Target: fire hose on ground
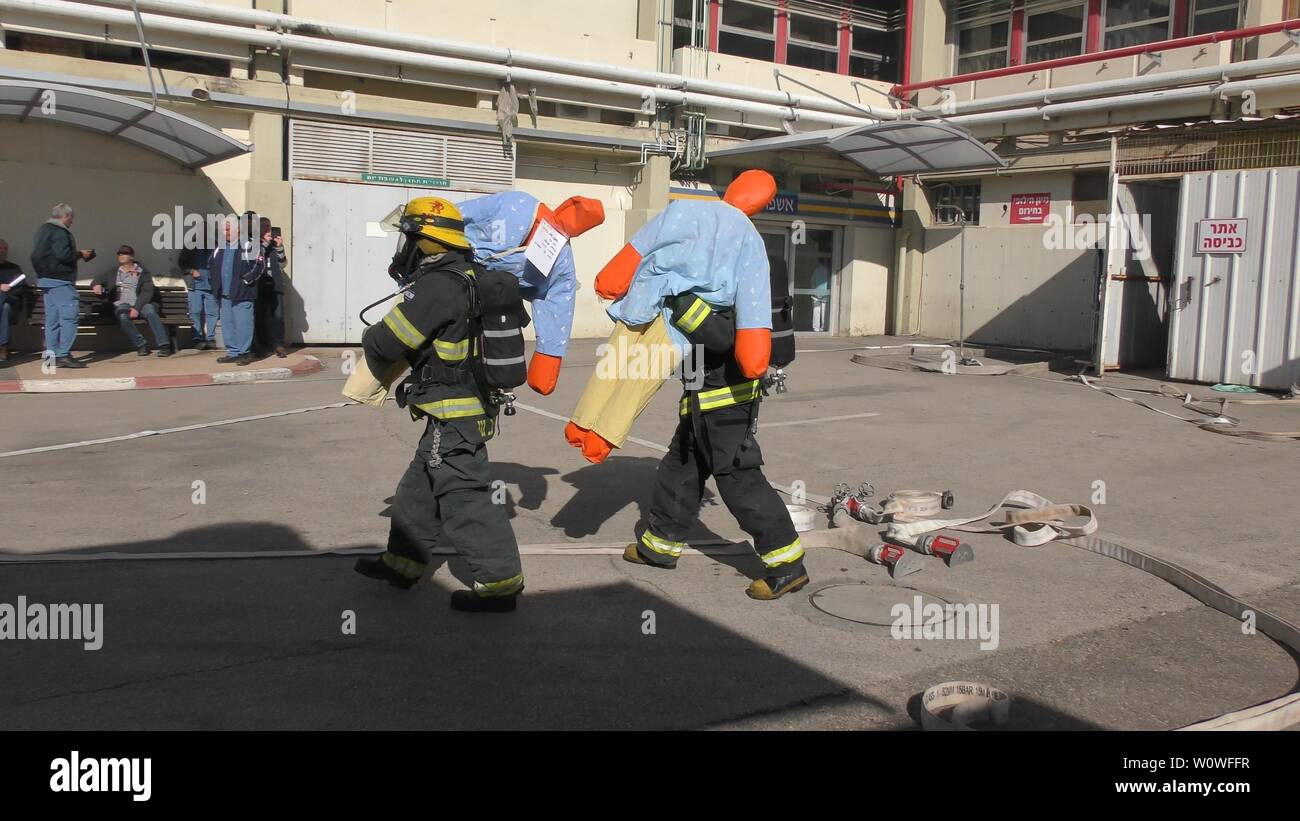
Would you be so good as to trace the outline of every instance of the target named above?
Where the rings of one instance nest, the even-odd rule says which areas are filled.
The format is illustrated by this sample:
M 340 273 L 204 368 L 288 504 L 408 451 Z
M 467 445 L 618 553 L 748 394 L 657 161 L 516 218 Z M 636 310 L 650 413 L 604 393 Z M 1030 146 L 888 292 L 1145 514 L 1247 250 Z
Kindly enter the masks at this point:
M 1240 621 L 1251 615 L 1257 630 L 1290 651 L 1293 658 L 1300 658 L 1300 627 L 1269 611 L 1249 604 L 1205 578 L 1174 563 L 1096 536 L 1098 524 L 1094 511 L 1082 504 L 1057 504 L 1031 491 L 1013 490 L 982 514 L 948 519 L 932 518 L 952 505 L 951 492 L 899 491 L 877 506 L 865 501 L 873 492 L 864 484 L 855 497 L 842 486 L 835 499 L 824 500 L 831 518 L 829 529 L 803 534 L 804 546 L 841 550 L 887 566 L 894 575 L 908 548 L 917 553 L 934 553 L 932 536 L 941 530 L 1000 534 L 1021 547 L 1036 547 L 1055 541 L 1123 562 L 1171 584 L 1206 605 Z M 921 699 L 922 726 L 931 730 L 965 730 L 974 721 L 1006 722 L 1009 712 L 1008 694 L 988 685 L 974 682 L 947 682 L 927 689 Z M 1279 698 L 1182 727 L 1181 730 L 1278 730 L 1300 723 L 1300 693 L 1291 692 Z M 989 521 L 1000 512 L 1004 515 L 999 521 Z M 882 524 L 885 543 L 880 542 Z

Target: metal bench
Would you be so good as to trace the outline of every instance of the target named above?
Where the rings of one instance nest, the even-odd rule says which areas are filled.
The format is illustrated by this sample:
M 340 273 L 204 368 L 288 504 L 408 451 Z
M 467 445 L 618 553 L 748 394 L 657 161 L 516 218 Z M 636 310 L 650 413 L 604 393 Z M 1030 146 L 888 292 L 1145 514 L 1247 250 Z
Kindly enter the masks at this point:
M 159 316 L 169 332 L 169 341 L 176 349 L 175 328 L 192 327 L 189 315 L 188 297 L 186 288 L 171 286 L 157 286 Z M 76 285 L 79 307 L 78 331 L 85 331 L 104 326 L 116 326 L 117 322 L 110 302 L 95 294 L 89 285 Z M 30 325 L 43 327 L 45 319 L 44 305 L 39 293 L 30 291 L 28 321 Z M 140 317 L 136 322 L 142 324 L 146 321 Z

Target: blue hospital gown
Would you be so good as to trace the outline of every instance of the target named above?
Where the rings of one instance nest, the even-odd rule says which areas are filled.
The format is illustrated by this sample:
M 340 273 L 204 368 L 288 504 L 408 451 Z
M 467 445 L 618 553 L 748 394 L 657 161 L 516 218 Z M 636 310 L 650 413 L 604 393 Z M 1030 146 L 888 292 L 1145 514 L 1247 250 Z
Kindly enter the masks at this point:
M 738 209 L 721 201 L 675 200 L 634 235 L 630 243 L 642 257 L 627 293 L 610 306 L 607 313 L 615 321 L 635 326 L 652 321 L 658 313 L 664 315 L 673 343 L 685 346 L 686 338 L 671 323 L 665 297 L 690 292 L 716 307 L 735 307 L 736 329 L 771 328 L 771 303 L 769 265 L 763 239 L 748 217 Z
M 572 328 L 577 278 L 571 246 L 566 244 L 556 261 L 549 277 L 544 277 L 537 268 L 526 261 L 524 251 L 520 250 L 494 259 L 497 254 L 521 247 L 534 223 L 540 201 L 527 193 L 510 191 L 472 199 L 458 205 L 465 222 L 465 234 L 474 248 L 474 260 L 489 270 L 507 271 L 520 279 L 520 294 L 532 303 L 532 315 L 536 336 L 536 351 L 559 358 L 565 355 Z

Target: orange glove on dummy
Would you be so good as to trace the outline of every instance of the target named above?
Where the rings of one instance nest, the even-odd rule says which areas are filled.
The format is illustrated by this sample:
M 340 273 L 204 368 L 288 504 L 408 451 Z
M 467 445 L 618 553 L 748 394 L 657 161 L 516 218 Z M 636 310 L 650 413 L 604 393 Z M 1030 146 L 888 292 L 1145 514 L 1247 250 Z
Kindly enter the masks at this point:
M 735 341 L 735 358 L 742 372 L 747 378 L 754 379 L 766 374 L 769 364 L 771 348 L 770 330 L 763 328 L 737 330 Z
M 777 193 L 775 179 L 765 171 L 752 169 L 741 173 L 729 186 L 724 194 L 723 200 L 751 217 L 766 208 Z M 737 330 L 735 345 L 735 358 L 746 378 L 757 378 L 765 374 L 769 365 L 771 348 L 770 329 L 755 328 Z
M 576 196 L 564 201 L 553 211 L 543 204 L 538 207 L 538 221 L 545 219 L 571 239 L 603 223 L 604 215 L 603 204 L 598 200 Z M 562 361 L 562 357 L 535 352 L 529 364 L 527 383 L 535 392 L 547 396 L 555 390 Z M 536 229 L 535 223 L 525 242 L 526 246 Z
M 642 258 L 640 254 L 631 244 L 626 244 L 620 252 L 605 265 L 596 277 L 595 286 L 596 293 L 602 298 L 613 300 L 622 297 L 627 291 Z
M 548 395 L 555 390 L 562 361 L 560 357 L 535 352 L 530 362 L 527 380 L 528 386 L 541 395 Z

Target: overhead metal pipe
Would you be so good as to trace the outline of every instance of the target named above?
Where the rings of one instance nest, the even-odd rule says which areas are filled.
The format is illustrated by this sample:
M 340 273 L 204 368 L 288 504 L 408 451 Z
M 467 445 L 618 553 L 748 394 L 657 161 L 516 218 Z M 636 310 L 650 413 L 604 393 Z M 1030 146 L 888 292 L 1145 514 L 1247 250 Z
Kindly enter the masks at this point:
M 1300 18 L 1238 29 L 1189 36 L 1158 42 L 1124 47 L 987 70 L 951 77 L 901 84 L 893 89 L 895 96 L 904 97 L 916 90 L 955 85 L 963 83 L 1084 64 L 1198 45 L 1204 45 L 1277 33 L 1300 30 Z
M 162 32 L 204 37 L 274 50 L 287 50 L 328 55 L 345 59 L 401 65 L 489 78 L 497 82 L 533 83 L 594 93 L 634 98 L 642 105 L 658 103 L 710 107 L 791 121 L 806 120 L 829 125 L 864 125 L 876 121 L 862 116 L 848 116 L 694 92 L 686 92 L 472 60 L 406 51 L 391 48 L 347 43 L 313 37 L 231 26 L 151 14 L 144 17 L 147 28 Z M 0 0 L 0 8 L 66 19 L 86 20 L 109 25 L 134 25 L 132 12 L 57 0 Z
M 1086 83 L 979 99 L 956 103 L 953 108 L 953 114 L 946 117 L 1012 108 L 1041 105 L 1086 98 L 1126 94 L 1140 91 L 1210 82 L 1226 78 L 1300 71 L 1300 55 L 1289 55 L 1167 72 L 1159 74 Z M 935 116 L 930 112 L 917 112 L 916 119 L 929 119 Z
M 140 10 L 181 18 L 246 26 L 263 26 L 274 31 L 344 42 L 393 48 L 409 52 L 487 62 L 516 69 L 537 69 L 551 73 L 606 80 L 794 108 L 806 111 L 856 116 L 860 107 L 840 101 L 690 77 L 679 74 L 617 66 L 510 49 L 416 35 L 400 34 L 380 29 L 342 25 L 263 10 L 233 8 L 178 0 L 134 0 Z M 81 5 L 132 8 L 133 0 L 74 0 Z M 868 107 L 877 119 L 896 119 L 899 111 L 889 108 Z M 818 119 L 809 114 L 804 114 L 806 119 Z
M 1050 104 L 1007 111 L 1000 111 L 945 118 L 947 122 L 956 124 L 968 129 L 974 129 L 984 125 L 1005 123 L 1022 120 L 1041 120 L 1046 122 L 1056 118 L 1072 115 L 1137 108 L 1144 108 L 1163 103 L 1207 100 L 1212 100 L 1216 94 L 1217 84 L 1198 87 L 1171 89 L 1130 95 L 1125 97 L 1081 101 L 1057 104 Z M 1292 84 L 1300 84 L 1300 76 L 1289 78 Z

